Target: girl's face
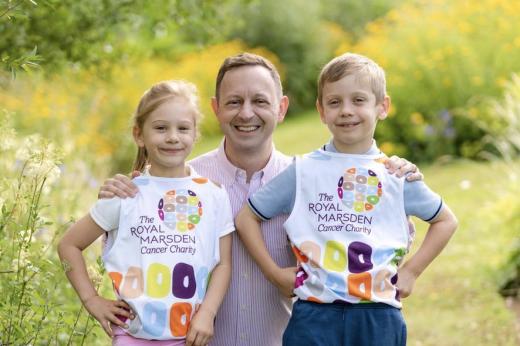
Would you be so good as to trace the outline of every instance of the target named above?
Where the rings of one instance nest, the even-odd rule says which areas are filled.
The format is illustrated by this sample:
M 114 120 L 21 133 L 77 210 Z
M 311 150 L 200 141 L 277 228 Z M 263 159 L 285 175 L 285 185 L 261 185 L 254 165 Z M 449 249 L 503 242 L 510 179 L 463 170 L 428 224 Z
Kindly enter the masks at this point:
M 155 110 L 149 114 L 143 125 L 142 129 L 134 127 L 134 137 L 138 146 L 146 148 L 149 162 L 151 166 L 150 170 L 150 174 L 154 176 L 167 177 L 182 177 L 187 175 L 185 168 L 185 161 L 187 157 L 191 152 L 196 136 L 196 129 L 195 120 L 196 112 L 192 105 L 182 97 L 176 97 L 163 103 Z

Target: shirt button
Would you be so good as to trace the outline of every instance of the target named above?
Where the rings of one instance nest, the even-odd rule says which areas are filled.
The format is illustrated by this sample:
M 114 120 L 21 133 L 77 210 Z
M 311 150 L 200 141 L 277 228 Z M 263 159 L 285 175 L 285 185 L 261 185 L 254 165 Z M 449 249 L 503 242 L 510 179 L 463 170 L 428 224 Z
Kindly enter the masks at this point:
M 244 304 L 241 305 L 241 310 L 245 311 L 247 308 L 248 307 Z
M 242 333 L 240 335 L 240 339 L 243 340 L 247 339 L 246 338 L 246 334 Z

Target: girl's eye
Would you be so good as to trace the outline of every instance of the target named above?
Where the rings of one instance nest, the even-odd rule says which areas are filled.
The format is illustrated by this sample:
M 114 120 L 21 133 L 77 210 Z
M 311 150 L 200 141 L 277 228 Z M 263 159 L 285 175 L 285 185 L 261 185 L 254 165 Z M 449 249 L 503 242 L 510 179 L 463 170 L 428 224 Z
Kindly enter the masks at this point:
M 361 103 L 365 101 L 365 99 L 363 98 L 355 98 L 354 102 L 357 103 Z
M 167 129 L 166 128 L 165 126 L 156 126 L 155 129 L 159 131 L 163 131 Z

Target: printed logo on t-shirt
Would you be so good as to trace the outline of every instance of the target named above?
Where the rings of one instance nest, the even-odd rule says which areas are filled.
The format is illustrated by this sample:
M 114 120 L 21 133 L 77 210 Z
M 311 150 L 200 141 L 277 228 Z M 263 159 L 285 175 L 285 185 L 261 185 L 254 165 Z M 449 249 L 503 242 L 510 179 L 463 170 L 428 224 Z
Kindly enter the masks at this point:
M 176 190 L 168 190 L 158 203 L 158 213 L 159 217 L 163 222 L 165 226 L 172 230 L 176 230 L 180 232 L 185 232 L 194 230 L 197 224 L 199 223 L 203 213 L 202 204 L 195 192 L 188 189 L 180 189 Z
M 376 204 L 378 204 L 383 193 L 382 184 L 375 172 L 369 169 L 358 167 L 352 167 L 345 170 L 344 174 L 339 179 L 337 185 L 337 190 L 338 196 L 346 207 L 357 212 L 369 212 L 375 208 Z

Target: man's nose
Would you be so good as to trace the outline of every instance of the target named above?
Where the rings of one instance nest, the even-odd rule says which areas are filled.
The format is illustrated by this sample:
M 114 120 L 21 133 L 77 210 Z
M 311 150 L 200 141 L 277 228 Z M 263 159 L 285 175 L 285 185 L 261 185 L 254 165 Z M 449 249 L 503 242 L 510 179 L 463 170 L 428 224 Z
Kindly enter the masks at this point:
M 240 110 L 238 115 L 241 119 L 248 120 L 254 117 L 255 115 L 253 107 L 251 103 L 249 102 L 244 102 Z

